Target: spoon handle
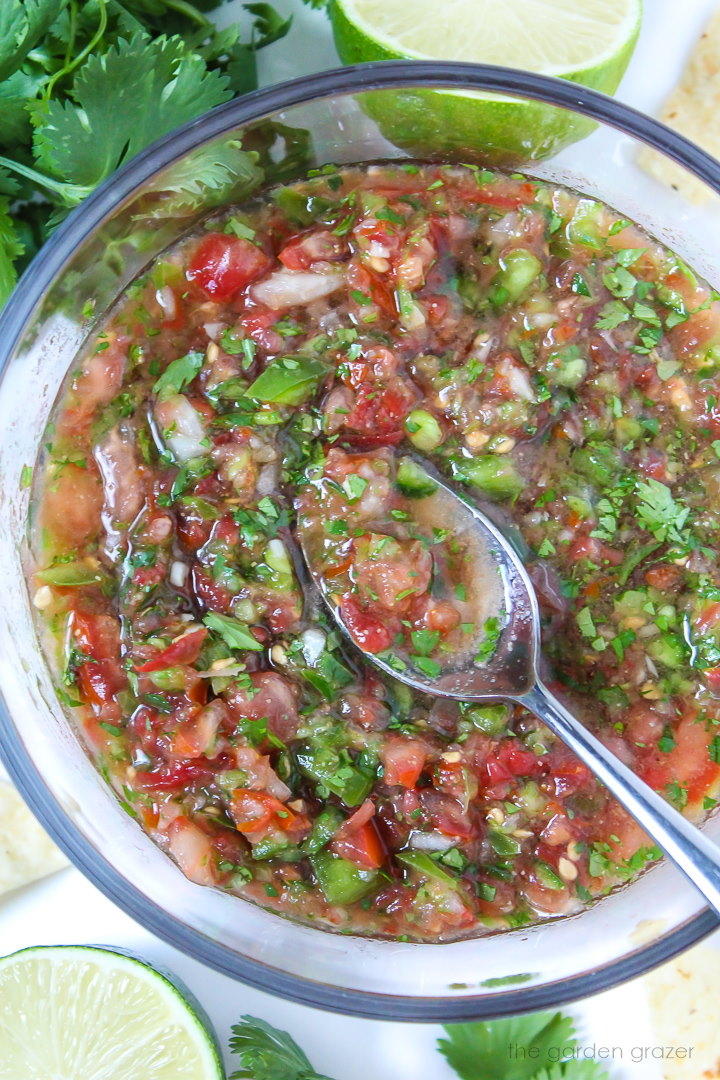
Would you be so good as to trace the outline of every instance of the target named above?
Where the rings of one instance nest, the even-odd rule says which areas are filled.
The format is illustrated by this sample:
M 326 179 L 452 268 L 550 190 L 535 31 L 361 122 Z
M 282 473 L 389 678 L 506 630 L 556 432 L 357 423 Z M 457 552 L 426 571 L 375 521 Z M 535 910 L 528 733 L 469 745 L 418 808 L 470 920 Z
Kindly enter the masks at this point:
M 720 848 L 638 777 L 579 722 L 539 679 L 533 689 L 516 699 L 536 715 L 586 764 L 653 840 L 673 861 L 703 895 L 716 914 L 720 915 Z

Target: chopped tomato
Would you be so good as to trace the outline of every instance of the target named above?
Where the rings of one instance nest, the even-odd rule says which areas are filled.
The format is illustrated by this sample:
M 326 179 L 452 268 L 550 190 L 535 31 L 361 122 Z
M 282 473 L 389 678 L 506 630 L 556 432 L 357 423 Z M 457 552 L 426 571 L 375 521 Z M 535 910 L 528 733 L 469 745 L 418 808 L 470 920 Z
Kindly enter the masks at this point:
M 471 820 L 467 810 L 452 796 L 435 790 L 423 789 L 420 793 L 421 806 L 437 830 L 448 836 L 470 838 L 476 835 L 479 827 Z
M 714 627 L 720 622 L 720 602 L 715 602 L 706 606 L 694 620 L 695 629 L 700 636 L 704 636 Z
M 251 837 L 255 834 L 266 831 L 270 825 L 276 826 L 285 831 L 291 827 L 295 816 L 282 802 L 267 793 L 238 788 L 233 792 L 231 802 L 231 811 L 237 830 Z
M 370 820 L 347 832 L 340 838 L 334 839 L 330 846 L 334 853 L 365 869 L 374 869 L 379 867 L 385 862 L 386 854 L 383 844 L 374 821 Z
M 671 563 L 660 563 L 648 569 L 645 574 L 645 579 L 648 585 L 658 589 L 662 592 L 668 591 L 677 587 L 682 580 L 683 574 L 682 568 Z M 714 620 L 720 619 L 720 604 L 712 605 L 718 609 L 717 619 Z
M 236 789 L 231 798 L 230 811 L 238 829 L 251 843 L 255 844 L 269 836 L 285 834 L 291 842 L 298 843 L 310 830 L 310 820 L 303 814 L 297 814 L 276 798 L 266 792 L 260 792 L 247 789 Z
M 348 438 L 354 445 L 366 447 L 397 444 L 404 436 L 403 423 L 417 400 L 417 396 L 407 380 L 399 376 L 391 379 L 386 387 L 370 384 L 364 384 L 358 389 L 354 408 L 344 419 L 344 427 L 358 434 L 359 438 L 353 435 Z
M 575 756 L 562 750 L 557 750 L 553 755 L 552 761 L 549 765 L 550 772 L 553 779 L 556 797 L 561 798 L 575 794 L 587 788 L 592 778 L 590 770 Z
M 706 669 L 702 671 L 702 677 L 708 688 L 714 695 L 720 695 L 720 666 Z
M 194 252 L 187 271 L 187 277 L 215 300 L 227 300 L 271 268 L 272 261 L 260 248 L 247 239 L 222 233 L 211 232 L 205 235 Z
M 282 350 L 284 343 L 282 336 L 272 329 L 279 319 L 277 311 L 258 305 L 246 309 L 241 318 L 240 323 L 245 334 L 261 348 L 270 353 L 276 353 Z
M 120 651 L 120 629 L 118 620 L 109 615 L 85 613 L 74 610 L 71 616 L 71 631 L 75 646 L 84 659 L 77 666 L 78 677 L 84 698 L 97 708 L 109 704 L 115 695 L 126 686 L 126 677 L 121 664 Z
M 515 740 L 504 740 L 486 760 L 485 767 L 488 783 L 492 785 L 511 780 L 521 776 L 528 777 L 538 777 L 544 770 L 542 759 L 532 752 L 517 744 Z
M 373 273 L 365 267 L 351 261 L 348 268 L 347 282 L 352 294 L 354 292 L 361 294 L 364 299 L 353 297 L 362 317 L 363 309 L 369 301 L 377 305 L 384 313 L 392 318 L 397 318 L 398 313 L 395 298 L 392 290 L 382 279 L 379 275 Z
M 355 597 L 351 594 L 344 594 L 341 603 L 341 612 L 343 620 L 351 636 L 362 649 L 373 654 L 382 652 L 390 646 L 392 639 L 391 634 L 382 620 L 365 611 Z
M 103 503 L 103 488 L 96 469 L 69 464 L 62 469 L 45 494 L 40 523 L 53 537 L 57 544 L 73 550 L 97 535 L 100 527 L 100 514 Z
M 446 634 L 456 628 L 461 623 L 461 614 L 451 602 L 439 600 L 433 600 L 429 605 L 424 615 L 424 622 L 430 630 Z
M 681 357 L 700 355 L 711 345 L 720 342 L 720 313 L 717 308 L 713 307 L 694 312 L 686 321 L 680 323 L 668 331 L 668 337 L 671 341 L 675 354 Z
M 227 612 L 230 607 L 233 597 L 230 591 L 216 582 L 201 568 L 199 564 L 195 564 L 192 569 L 192 586 L 196 598 L 203 608 L 212 611 Z
M 188 878 L 199 885 L 213 885 L 216 880 L 216 859 L 211 838 L 189 819 L 184 817 L 178 817 L 167 827 L 167 835 L 170 852 Z
M 382 757 L 384 768 L 383 782 L 389 786 L 399 785 L 405 788 L 411 789 L 415 787 L 424 767 L 427 756 L 427 744 L 420 740 L 398 738 L 387 741 L 382 750 Z
M 266 721 L 269 731 L 284 742 L 290 741 L 294 736 L 298 723 L 298 717 L 296 697 L 292 686 L 281 674 L 271 671 L 253 672 L 250 677 L 252 686 L 247 690 L 239 684 L 225 692 L 225 698 L 231 713 L 238 717 L 259 721 Z
M 279 252 L 278 257 L 285 267 L 291 270 L 306 270 L 316 262 L 322 262 L 335 261 L 342 258 L 347 249 L 347 245 L 343 239 L 326 230 L 321 230 L 292 238 Z
M 171 791 L 186 788 L 195 783 L 207 782 L 212 775 L 213 769 L 205 758 L 201 760 L 179 761 L 169 764 L 164 764 L 159 767 L 149 771 L 137 771 L 133 784 L 143 789 L 162 791 Z

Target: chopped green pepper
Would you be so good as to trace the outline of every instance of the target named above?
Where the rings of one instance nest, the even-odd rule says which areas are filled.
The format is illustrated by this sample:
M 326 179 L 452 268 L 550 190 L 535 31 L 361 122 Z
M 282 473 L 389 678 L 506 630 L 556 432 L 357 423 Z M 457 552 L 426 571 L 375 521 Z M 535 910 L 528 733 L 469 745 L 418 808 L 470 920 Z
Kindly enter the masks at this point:
M 455 477 L 479 489 L 485 494 L 494 499 L 514 499 L 521 493 L 525 485 L 512 460 L 505 455 L 491 455 L 482 455 L 472 459 L 456 458 L 451 461 L 452 472 Z
M 373 890 L 381 879 L 379 873 L 374 870 L 361 869 L 345 859 L 335 855 L 326 850 L 322 850 L 311 856 L 310 861 L 319 885 L 328 903 L 343 905 L 353 903 L 361 899 Z
M 319 383 L 327 373 L 327 367 L 314 357 L 294 356 L 276 357 L 248 388 L 246 392 L 248 397 L 259 402 L 289 405 L 299 405 L 308 399 L 315 391 Z

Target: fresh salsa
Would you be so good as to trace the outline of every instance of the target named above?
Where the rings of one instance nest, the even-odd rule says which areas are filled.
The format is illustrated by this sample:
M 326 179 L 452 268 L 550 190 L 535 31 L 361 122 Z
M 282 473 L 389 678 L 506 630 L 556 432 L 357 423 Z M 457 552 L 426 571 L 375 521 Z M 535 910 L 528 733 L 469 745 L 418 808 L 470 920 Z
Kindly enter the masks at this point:
M 322 170 L 244 206 L 227 208 L 149 267 L 96 331 L 63 393 L 36 469 L 31 587 L 63 701 L 73 709 L 89 752 L 125 808 L 193 882 L 226 890 L 280 913 L 327 929 L 406 940 L 448 941 L 572 913 L 642 870 L 659 851 L 562 743 L 521 707 L 453 702 L 419 694 L 379 672 L 333 627 L 300 554 L 300 542 L 316 550 L 351 634 L 365 650 L 379 653 L 395 644 L 431 679 L 441 660 L 469 646 L 491 656 L 501 626 L 479 607 L 452 522 L 421 521 L 422 479 L 406 465 L 417 450 L 495 518 L 520 547 L 541 601 L 545 680 L 616 754 L 676 806 L 697 819 L 716 805 L 720 781 L 720 307 L 717 296 L 682 260 L 601 203 L 547 183 L 472 167 L 396 163 Z
M 430 680 L 453 670 L 484 665 L 493 653 L 507 619 L 501 571 L 488 544 L 467 516 L 450 501 L 421 463 L 388 450 L 372 457 L 331 451 L 312 483 L 300 491 L 297 500 L 297 536 L 323 595 L 339 612 L 339 618 L 361 650 L 376 656 L 395 671 Z M 382 504 L 372 495 L 382 492 Z M 370 489 L 369 500 L 361 498 Z

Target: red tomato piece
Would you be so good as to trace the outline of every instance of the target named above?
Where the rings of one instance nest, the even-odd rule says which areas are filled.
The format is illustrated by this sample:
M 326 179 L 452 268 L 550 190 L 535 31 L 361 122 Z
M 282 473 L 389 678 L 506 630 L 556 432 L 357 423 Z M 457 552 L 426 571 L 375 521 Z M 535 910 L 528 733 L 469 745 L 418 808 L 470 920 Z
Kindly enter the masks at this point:
M 203 627 L 182 635 L 174 641 L 154 658 L 135 668 L 139 672 L 151 672 L 179 665 L 191 665 L 197 660 L 208 631 Z
M 589 769 L 574 755 L 559 750 L 553 754 L 550 770 L 555 789 L 555 793 L 558 798 L 563 798 L 567 796 L 576 794 L 588 787 L 592 779 L 592 775 Z M 536 758 L 536 762 L 542 759 Z
M 327 229 L 294 237 L 282 248 L 278 255 L 279 259 L 288 270 L 306 270 L 314 263 L 320 261 L 326 262 L 341 259 L 348 248 L 341 237 L 336 237 Z
M 698 616 L 694 620 L 697 633 L 701 636 L 705 635 L 720 622 L 720 602 L 715 602 L 706 606 Z M 650 570 L 646 575 L 646 579 L 649 579 Z M 649 580 L 650 585 L 655 583 Z M 674 567 L 672 569 L 679 569 Z
M 391 643 L 391 636 L 387 628 L 379 618 L 364 610 L 353 594 L 344 594 L 341 603 L 341 614 L 350 634 L 359 646 L 366 651 L 374 654 L 381 652 L 388 648 Z
M 266 307 L 257 306 L 248 309 L 244 312 L 240 320 L 244 333 L 261 348 L 270 353 L 276 353 L 282 351 L 284 344 L 283 337 L 271 328 L 279 321 L 278 312 Z
M 41 525 L 53 536 L 57 543 L 68 549 L 79 548 L 98 533 L 100 525 L 100 515 L 103 504 L 103 488 L 96 468 L 82 468 L 73 464 L 65 466 L 45 492 L 41 512 Z
M 470 838 L 476 836 L 477 828 L 473 823 L 462 805 L 450 795 L 434 790 L 423 789 L 420 794 L 421 803 L 424 811 L 431 819 L 435 828 L 447 836 Z
M 196 284 L 214 300 L 227 300 L 271 268 L 272 261 L 261 249 L 246 238 L 212 232 L 203 237 L 195 251 L 187 271 L 187 278 Z
M 291 831 L 295 821 L 296 815 L 277 799 L 267 793 L 238 788 L 233 792 L 230 809 L 238 830 L 256 842 L 270 830 L 276 828 L 282 831 Z
M 233 597 L 229 590 L 215 582 L 197 563 L 192 569 L 192 582 L 193 590 L 198 601 L 205 609 L 212 611 L 228 612 Z
M 394 445 L 400 442 L 404 436 L 403 422 L 416 402 L 416 395 L 406 381 L 400 377 L 393 377 L 385 388 L 366 382 L 358 389 L 355 406 L 345 419 L 344 426 L 360 434 L 360 439 L 353 435 L 348 438 L 356 445 L 360 442 L 365 446 Z
M 384 783 L 389 786 L 394 786 L 398 785 L 408 789 L 413 789 L 416 785 L 424 767 L 427 756 L 427 747 L 421 740 L 398 738 L 388 740 L 382 750 L 382 757 L 384 768 Z
M 83 696 L 93 705 L 101 707 L 110 703 L 115 695 L 126 686 L 126 679 L 120 660 L 120 631 L 118 621 L 110 615 L 85 613 L 74 611 L 72 615 L 72 634 L 77 647 L 87 660 L 78 666 L 78 675 Z
M 385 862 L 386 853 L 376 826 L 373 820 L 369 820 L 343 837 L 333 840 L 330 846 L 332 851 L 343 858 L 364 869 L 377 869 Z
M 683 579 L 683 569 L 670 563 L 660 563 L 648 569 L 645 574 L 647 584 L 664 592 L 676 588 Z M 716 608 L 717 612 L 707 625 L 706 629 L 720 619 L 720 604 L 714 604 L 699 617 L 704 621 L 712 608 Z M 700 621 L 696 624 L 700 630 Z M 706 632 L 702 628 L 701 633 Z
M 266 720 L 269 730 L 285 743 L 294 737 L 298 724 L 297 702 L 293 685 L 280 674 L 272 671 L 259 671 L 251 673 L 252 690 L 249 694 L 238 685 L 229 689 L 224 696 L 231 713 L 236 717 L 254 720 Z
M 720 694 L 720 665 L 713 668 L 705 669 L 702 673 L 702 677 L 708 688 L 713 694 Z
M 543 761 L 537 755 L 521 746 L 516 746 L 512 739 L 501 743 L 497 748 L 486 760 L 485 767 L 490 785 L 511 780 L 520 776 L 535 777 L 540 775 L 543 771 Z
M 169 764 L 164 764 L 153 770 L 146 772 L 138 771 L 133 781 L 134 786 L 144 789 L 152 789 L 169 791 L 187 787 L 195 783 L 208 780 L 211 776 L 213 771 L 206 759 L 198 760 L 180 761 Z

